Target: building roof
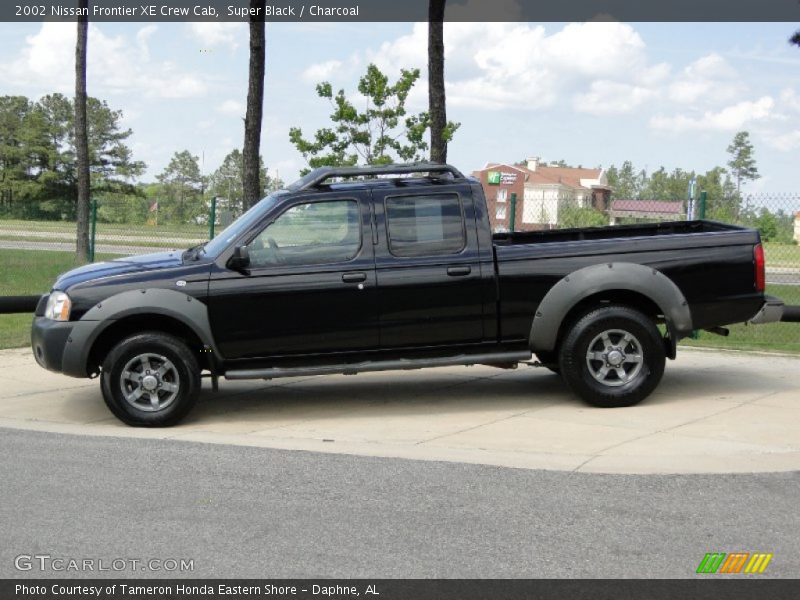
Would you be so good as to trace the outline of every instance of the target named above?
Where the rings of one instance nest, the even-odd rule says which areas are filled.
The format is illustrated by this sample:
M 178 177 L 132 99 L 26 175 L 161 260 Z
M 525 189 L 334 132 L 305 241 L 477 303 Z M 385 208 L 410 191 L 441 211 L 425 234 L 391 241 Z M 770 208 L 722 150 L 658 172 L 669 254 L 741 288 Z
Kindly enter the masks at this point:
M 503 167 L 513 169 L 522 172 L 525 176 L 525 182 L 530 184 L 549 185 L 562 185 L 577 189 L 591 189 L 581 184 L 581 179 L 598 180 L 602 174 L 602 169 L 598 168 L 594 169 L 586 168 L 560 167 L 538 165 L 535 171 L 521 165 L 511 165 L 504 163 L 487 163 L 485 167 L 477 172 Z M 605 186 L 591 186 L 595 187 L 607 187 Z
M 658 213 L 683 214 L 683 203 L 679 201 L 636 200 L 630 199 L 620 199 L 611 201 L 611 211 L 622 211 L 646 213 Z

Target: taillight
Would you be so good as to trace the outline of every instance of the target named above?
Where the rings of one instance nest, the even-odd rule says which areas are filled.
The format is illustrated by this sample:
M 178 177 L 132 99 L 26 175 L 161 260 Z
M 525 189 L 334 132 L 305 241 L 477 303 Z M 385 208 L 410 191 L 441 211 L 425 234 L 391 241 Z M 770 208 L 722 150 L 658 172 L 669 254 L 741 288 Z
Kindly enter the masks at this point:
M 756 244 L 754 248 L 755 276 L 755 287 L 756 291 L 763 292 L 765 291 L 765 259 L 763 247 L 761 244 Z

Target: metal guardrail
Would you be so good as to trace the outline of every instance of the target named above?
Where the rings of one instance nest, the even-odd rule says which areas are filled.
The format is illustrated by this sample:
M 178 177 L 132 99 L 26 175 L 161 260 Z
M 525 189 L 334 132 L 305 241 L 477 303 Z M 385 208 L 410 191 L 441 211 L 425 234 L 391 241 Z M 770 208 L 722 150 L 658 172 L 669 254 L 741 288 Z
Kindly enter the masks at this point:
M 0 297 L 0 314 L 34 313 L 42 295 L 36 295 L 34 296 L 4 296 Z

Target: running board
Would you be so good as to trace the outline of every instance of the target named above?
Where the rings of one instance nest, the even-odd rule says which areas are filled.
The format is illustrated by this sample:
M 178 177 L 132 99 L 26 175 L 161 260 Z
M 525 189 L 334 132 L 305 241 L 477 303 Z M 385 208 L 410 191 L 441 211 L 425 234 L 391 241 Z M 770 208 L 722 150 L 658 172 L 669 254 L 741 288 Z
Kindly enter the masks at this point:
M 264 379 L 271 379 L 288 377 L 339 374 L 354 375 L 360 372 L 368 372 L 394 370 L 410 370 L 435 367 L 483 364 L 490 365 L 530 360 L 532 356 L 531 351 L 483 354 L 464 354 L 455 356 L 423 359 L 401 359 L 382 361 L 303 367 L 252 369 L 232 370 L 225 373 L 225 378 L 229 380 Z

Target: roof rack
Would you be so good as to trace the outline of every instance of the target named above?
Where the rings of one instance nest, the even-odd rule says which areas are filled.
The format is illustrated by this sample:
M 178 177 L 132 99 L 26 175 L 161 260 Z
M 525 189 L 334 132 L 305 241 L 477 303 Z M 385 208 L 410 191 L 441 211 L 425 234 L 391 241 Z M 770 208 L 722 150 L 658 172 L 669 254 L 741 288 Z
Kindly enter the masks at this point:
M 417 163 L 351 167 L 323 167 L 315 169 L 287 187 L 287 189 L 293 192 L 316 188 L 329 179 L 340 177 L 353 177 L 369 175 L 374 176 L 382 175 L 422 173 L 450 173 L 455 179 L 463 179 L 464 175 L 452 165 L 424 162 Z

